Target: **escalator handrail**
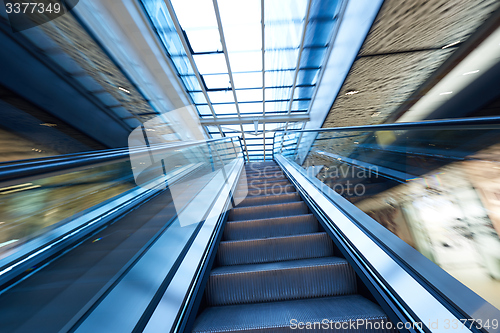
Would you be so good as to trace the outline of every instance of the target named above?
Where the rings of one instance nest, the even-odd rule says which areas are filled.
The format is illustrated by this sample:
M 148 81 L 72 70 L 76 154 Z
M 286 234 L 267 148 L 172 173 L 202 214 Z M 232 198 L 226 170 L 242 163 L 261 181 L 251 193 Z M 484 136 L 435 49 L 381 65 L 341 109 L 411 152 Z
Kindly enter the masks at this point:
M 157 152 L 179 148 L 184 148 L 212 142 L 233 140 L 233 138 L 224 137 L 218 139 L 202 140 L 169 144 L 158 144 L 147 147 L 133 147 L 90 152 L 55 156 L 0 163 L 0 187 L 8 186 L 16 184 L 20 182 L 49 176 L 53 176 L 84 168 L 101 165 L 111 162 L 126 161 L 131 155 L 152 152 Z
M 485 322 L 489 319 L 498 318 L 499 310 L 490 304 L 418 252 L 409 245 L 344 198 L 317 179 L 308 175 L 306 171 L 296 164 L 281 156 L 277 156 L 276 160 L 298 190 L 306 196 L 310 195 L 313 202 L 324 198 L 328 199 L 320 204 L 318 209 L 334 212 L 336 219 L 326 223 L 340 230 L 343 228 L 335 226 L 343 219 L 347 218 L 354 227 L 367 237 L 364 242 L 373 242 L 372 253 L 361 254 L 368 265 L 376 270 L 377 266 L 383 268 L 384 264 L 373 264 L 368 257 L 376 257 L 374 249 L 381 250 L 381 254 L 388 257 L 385 263 L 386 267 L 390 263 L 393 267 L 391 273 L 396 280 L 405 275 L 407 281 L 414 280 L 424 288 L 423 292 L 428 294 L 435 299 L 435 305 L 442 310 L 449 312 L 457 317 L 458 322 L 466 320 L 468 324 L 460 327 L 465 332 L 469 331 L 480 332 L 473 324 L 478 318 Z M 396 294 L 394 296 L 402 304 L 409 302 L 418 305 L 419 299 L 423 297 L 423 293 L 410 298 L 406 298 Z M 358 237 L 351 237 L 347 242 L 352 243 L 355 247 L 363 244 L 363 240 Z M 410 283 L 401 283 L 405 288 L 410 289 Z M 388 285 L 387 289 L 392 290 L 394 286 Z M 423 323 L 432 326 L 431 322 L 427 321 Z M 431 304 L 424 302 L 428 307 L 432 308 Z M 490 332 L 497 332 L 497 329 L 488 330 Z M 302 186 L 309 187 L 308 191 Z M 425 305 L 421 310 L 425 311 Z M 410 313 L 414 310 L 410 308 Z
M 384 124 L 340 127 L 297 130 L 276 130 L 274 136 L 278 133 L 290 134 L 295 133 L 320 132 L 332 132 L 355 131 L 408 130 L 468 130 L 491 129 L 500 129 L 500 116 L 493 116 L 491 117 L 486 117 L 466 118 L 454 119 L 432 120 L 416 122 L 407 122 Z

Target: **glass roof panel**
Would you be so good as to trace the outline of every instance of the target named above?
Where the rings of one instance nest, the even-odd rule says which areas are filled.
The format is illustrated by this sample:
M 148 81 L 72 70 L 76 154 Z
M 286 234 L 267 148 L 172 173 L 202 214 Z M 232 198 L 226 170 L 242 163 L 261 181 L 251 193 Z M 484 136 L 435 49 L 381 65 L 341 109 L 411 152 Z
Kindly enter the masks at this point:
M 298 48 L 292 49 L 269 51 L 265 51 L 265 68 L 267 71 L 272 70 L 279 70 L 285 68 L 294 68 L 296 65 L 299 52 Z
M 210 91 L 209 90 L 208 95 L 212 103 L 234 103 L 233 91 Z
M 268 86 L 290 86 L 293 84 L 294 76 L 294 71 L 288 70 L 284 71 L 281 71 L 265 72 L 265 85 Z
M 287 102 L 285 101 L 283 102 L 265 102 L 266 113 L 276 111 L 287 111 Z
M 236 89 L 249 88 L 253 88 L 262 87 L 263 84 L 262 79 L 262 73 L 260 72 L 253 72 L 249 73 L 233 73 L 233 77 L 234 83 Z
M 252 113 L 262 114 L 263 110 L 263 103 L 261 102 L 257 102 L 259 103 L 239 103 L 239 109 L 241 114 L 245 114 Z
M 314 91 L 314 86 L 310 87 L 296 87 L 294 93 L 294 98 L 301 98 L 299 99 L 308 98 L 312 98 Z
M 197 79 L 196 76 L 192 75 L 188 75 L 184 76 L 181 76 L 181 80 L 182 80 L 185 86 L 188 91 L 197 91 L 201 90 L 201 88 Z
M 208 105 L 197 105 L 196 107 L 201 116 L 212 116 L 212 114 Z
M 232 26 L 224 30 L 224 34 L 227 48 L 228 52 L 249 51 L 260 51 L 262 47 L 262 40 L 261 27 L 260 23 L 252 25 L 242 25 Z
M 307 109 L 310 103 L 310 100 L 298 100 L 300 101 L 294 100 L 292 104 L 292 110 L 303 110 Z
M 300 68 L 308 67 L 320 67 L 322 64 L 326 50 L 326 48 L 315 48 L 311 49 L 305 49 L 303 50 L 300 64 Z
M 218 115 L 231 114 L 235 114 L 237 113 L 235 104 L 233 103 L 229 104 L 214 104 L 212 105 L 215 113 Z
M 230 80 L 228 74 L 219 74 L 215 75 L 203 75 L 203 79 L 208 89 L 222 89 L 231 88 Z
M 265 43 L 266 49 L 289 48 L 299 48 L 300 44 L 301 37 L 301 33 L 303 28 L 303 22 L 301 21 L 299 22 L 294 22 L 274 24 L 270 23 L 266 24 L 265 29 Z
M 222 50 L 222 46 L 220 42 L 220 36 L 217 28 L 208 28 L 201 30 L 202 29 L 191 30 L 187 30 L 186 34 L 192 48 L 195 53 L 202 52 L 209 52 L 220 51 Z
M 263 94 L 261 89 L 248 89 L 244 90 L 238 90 L 236 91 L 238 102 L 253 102 L 262 101 Z
M 177 17 L 182 28 L 187 31 L 192 29 L 196 29 L 217 28 L 217 21 L 216 19 L 212 1 L 202 0 L 171 0 L 173 6 Z
M 190 92 L 189 94 L 191 97 L 194 103 L 198 104 L 199 103 L 205 103 L 206 101 L 204 94 L 201 92 Z
M 247 0 L 243 1 L 225 0 L 218 0 L 218 4 L 222 22 L 224 27 L 229 26 L 245 24 L 260 24 L 261 18 L 261 0 Z
M 178 70 L 180 74 L 190 74 L 194 75 L 194 71 L 191 66 L 191 65 L 187 56 L 176 56 L 171 58 L 174 64 Z
M 318 69 L 314 69 L 312 70 L 299 70 L 299 72 L 297 80 L 297 84 L 300 85 L 315 85 L 317 82 L 318 77 L 320 70 Z
M 280 22 L 288 22 L 296 20 L 303 20 L 306 12 L 307 0 L 266 0 L 264 5 L 265 17 L 265 23 Z
M 331 35 L 337 21 L 340 0 L 312 0 L 309 20 L 305 36 L 303 37 L 306 9 L 310 0 L 264 0 L 265 67 L 262 61 L 262 39 L 261 0 L 236 1 L 232 0 L 171 0 L 176 15 L 171 19 L 164 0 L 141 0 L 157 32 L 176 68 L 187 91 L 196 104 L 200 115 L 209 120 L 212 115 L 202 90 L 207 89 L 207 94 L 217 116 L 225 117 L 238 115 L 231 86 L 229 69 L 231 70 L 240 112 L 242 116 L 259 116 L 263 114 L 265 96 L 265 114 L 286 115 L 290 108 L 293 113 L 306 112 L 314 93 Z M 222 37 L 226 45 L 230 68 L 228 68 L 223 51 L 214 4 L 218 5 L 223 32 Z M 255 154 L 260 154 L 262 135 L 254 136 L 248 132 L 248 141 L 258 144 Z M 240 125 L 235 124 L 222 128 L 229 135 L 240 135 Z M 197 79 L 188 57 L 192 57 L 203 80 L 203 86 Z M 266 131 L 272 131 L 283 128 L 286 123 L 270 123 L 265 126 Z M 178 20 L 185 35 L 178 36 L 173 20 Z M 243 124 L 246 131 L 254 132 L 254 124 Z M 217 126 L 209 126 L 214 137 L 219 135 Z M 295 85 L 294 100 L 290 105 L 291 87 Z M 303 124 L 290 123 L 287 128 L 301 128 Z M 301 39 L 304 38 L 304 50 L 300 50 Z M 183 38 L 190 47 L 185 49 L 183 45 Z M 300 54 L 301 60 L 297 70 L 297 61 Z M 259 123 L 259 132 L 263 130 L 263 125 Z M 296 70 L 298 75 L 294 81 Z M 265 72 L 263 81 L 263 67 Z M 272 136 L 270 132 L 265 136 Z M 263 84 L 265 88 L 263 97 Z
M 286 99 L 290 97 L 291 86 L 286 88 L 267 88 L 265 91 L 266 100 L 277 100 Z
M 254 51 L 252 52 L 237 52 L 229 53 L 229 58 L 231 66 L 231 70 L 234 72 L 262 71 L 262 55 L 261 51 Z
M 227 73 L 227 67 L 225 58 L 224 54 L 205 54 L 203 55 L 193 55 L 197 67 L 200 74 L 212 74 Z

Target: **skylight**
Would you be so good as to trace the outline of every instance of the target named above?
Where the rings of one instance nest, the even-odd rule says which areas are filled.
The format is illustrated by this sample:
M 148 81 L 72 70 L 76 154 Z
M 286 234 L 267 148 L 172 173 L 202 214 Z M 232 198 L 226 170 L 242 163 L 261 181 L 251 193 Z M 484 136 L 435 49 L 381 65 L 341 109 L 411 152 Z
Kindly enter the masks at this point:
M 331 33 L 337 21 L 340 0 L 141 0 L 169 55 L 202 119 L 211 119 L 214 123 L 205 127 L 210 136 L 242 136 L 252 159 L 272 158 L 267 152 L 272 148 L 267 146 L 272 140 L 272 131 L 281 129 L 301 128 L 305 123 L 294 121 L 294 115 L 307 113 L 316 88 L 316 83 L 331 37 Z M 285 122 L 268 117 L 277 115 L 288 117 Z M 258 134 L 255 133 L 254 120 L 258 120 Z M 228 126 L 228 118 L 235 120 Z

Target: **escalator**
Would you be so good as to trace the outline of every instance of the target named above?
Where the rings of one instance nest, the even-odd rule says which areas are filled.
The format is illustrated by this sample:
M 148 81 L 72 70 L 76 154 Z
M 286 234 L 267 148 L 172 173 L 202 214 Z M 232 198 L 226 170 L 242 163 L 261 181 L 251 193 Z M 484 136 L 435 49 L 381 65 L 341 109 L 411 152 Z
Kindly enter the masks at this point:
M 216 256 L 215 263 L 208 278 L 201 310 L 193 326 L 193 332 L 279 332 L 306 327 L 309 322 L 318 330 L 341 328 L 345 331 L 374 332 L 393 331 L 384 328 L 389 319 L 379 306 L 358 293 L 358 283 L 355 272 L 336 247 L 327 233 L 323 231 L 317 220 L 275 162 L 246 164 L 246 177 L 241 177 L 234 196 L 236 201 L 246 195 L 244 199 L 228 213 L 228 218 Z M 354 329 L 349 323 L 363 323 Z

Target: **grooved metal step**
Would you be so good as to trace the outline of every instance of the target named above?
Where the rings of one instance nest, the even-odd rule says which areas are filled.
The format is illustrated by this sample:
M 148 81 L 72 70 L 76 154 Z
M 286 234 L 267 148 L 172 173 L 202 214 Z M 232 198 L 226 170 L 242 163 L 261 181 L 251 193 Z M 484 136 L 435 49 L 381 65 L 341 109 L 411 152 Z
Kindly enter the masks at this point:
M 300 235 L 286 236 L 269 238 L 233 241 L 221 241 L 217 254 L 217 261 L 219 265 L 233 265 L 250 264 L 272 262 L 312 258 L 334 256 L 334 251 L 333 242 L 325 232 Z
M 332 331 L 350 333 L 393 333 L 397 330 L 381 329 L 369 329 L 370 322 L 373 327 L 388 327 L 381 322 L 388 323 L 388 318 L 379 306 L 358 295 L 348 295 L 350 296 L 329 297 L 273 302 L 212 307 L 205 310 L 196 320 L 193 331 L 197 333 L 242 332 L 248 333 L 252 332 L 280 333 L 293 331 L 324 332 Z M 325 319 L 333 322 L 333 328 L 337 325 L 341 329 L 300 329 L 291 325 L 301 322 L 320 322 Z M 349 329 L 349 323 L 358 320 L 363 321 L 364 325 Z M 346 322 L 347 329 L 342 329 L 342 322 Z
M 302 200 L 297 192 L 288 194 L 287 193 L 274 195 L 273 194 L 267 195 L 254 196 L 248 197 L 238 204 L 237 207 L 255 206 L 262 205 L 267 205 L 281 203 L 294 202 Z
M 296 215 L 307 214 L 308 210 L 307 205 L 303 202 L 294 202 L 290 203 L 276 204 L 271 205 L 255 206 L 248 207 L 234 208 L 229 212 L 228 217 L 228 221 L 230 221 L 270 218 Z
M 305 298 L 352 294 L 356 292 L 356 280 L 354 271 L 344 258 L 333 257 L 316 258 L 258 264 L 225 266 L 213 269 L 209 277 L 206 289 L 207 302 L 210 306 L 261 302 Z
M 242 189 L 238 189 L 236 190 L 234 195 L 235 197 L 250 196 L 254 196 L 270 194 L 296 193 L 296 188 L 292 185 L 281 185 L 283 186 L 268 187 L 252 189 L 253 188 Z
M 237 189 L 249 188 L 247 189 L 251 190 L 249 189 L 267 188 L 278 187 L 290 185 L 292 184 L 285 178 L 286 179 L 272 180 L 272 179 L 264 181 L 250 181 L 247 183 L 239 183 Z
M 228 240 L 242 240 L 275 237 L 286 236 L 298 234 L 312 233 L 318 231 L 318 223 L 315 217 L 311 214 L 302 215 L 264 219 L 247 220 L 243 221 L 227 222 L 223 234 L 223 239 Z
M 246 178 L 247 182 L 261 182 L 273 180 L 282 180 L 287 178 L 283 175 L 262 175 L 248 176 L 247 174 Z
M 326 233 L 320 231 L 319 223 L 313 215 L 308 213 L 308 207 L 277 165 L 273 162 L 246 164 L 247 177 L 240 180 L 234 195 L 237 206 L 229 211 L 228 218 L 216 256 L 215 266 L 210 273 L 205 290 L 206 307 L 195 321 L 193 332 L 215 333 L 220 332 L 289 332 L 294 330 L 293 323 L 312 322 L 323 323 L 323 327 L 306 330 L 310 332 L 324 332 L 325 318 L 331 326 L 325 331 L 346 332 L 394 333 L 393 329 L 378 328 L 389 320 L 379 306 L 359 295 L 354 295 L 357 291 L 356 273 L 344 258 L 334 257 L 334 243 Z M 350 320 L 356 322 L 361 319 L 364 326 L 351 327 Z
M 270 171 L 252 172 L 246 172 L 245 176 L 248 177 L 267 177 L 280 176 L 284 175 L 282 171 L 280 170 L 273 170 L 275 171 Z

